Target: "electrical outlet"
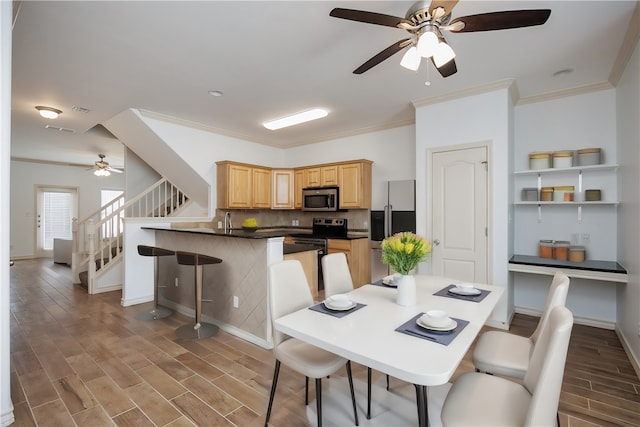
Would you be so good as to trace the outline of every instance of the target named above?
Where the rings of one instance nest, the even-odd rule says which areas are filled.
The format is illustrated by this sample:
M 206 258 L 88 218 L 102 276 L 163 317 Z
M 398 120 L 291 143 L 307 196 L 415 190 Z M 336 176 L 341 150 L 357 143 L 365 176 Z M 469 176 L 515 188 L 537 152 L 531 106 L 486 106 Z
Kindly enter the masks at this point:
M 217 225 L 218 229 L 222 229 L 223 227 L 222 221 L 218 221 Z
M 179 285 L 179 278 L 177 277 L 175 277 L 175 287 L 178 287 Z
M 588 244 L 590 241 L 590 234 L 586 233 L 583 233 L 582 236 L 582 240 L 583 244 Z
M 239 300 L 238 296 L 233 296 L 233 306 L 234 308 L 238 308 L 239 306 Z
M 363 224 L 364 228 L 368 228 L 368 222 L 366 221 L 365 220 Z

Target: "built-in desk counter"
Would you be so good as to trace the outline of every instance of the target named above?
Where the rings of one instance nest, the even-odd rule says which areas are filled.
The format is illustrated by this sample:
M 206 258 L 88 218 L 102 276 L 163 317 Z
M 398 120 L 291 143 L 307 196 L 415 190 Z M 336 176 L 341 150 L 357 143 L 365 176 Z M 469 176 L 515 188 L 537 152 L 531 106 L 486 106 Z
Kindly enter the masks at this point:
M 553 275 L 556 271 L 560 270 L 570 277 L 622 283 L 627 283 L 628 279 L 626 270 L 618 263 L 614 261 L 586 260 L 580 263 L 552 259 L 526 255 L 513 255 L 509 262 L 509 271 L 536 274 Z

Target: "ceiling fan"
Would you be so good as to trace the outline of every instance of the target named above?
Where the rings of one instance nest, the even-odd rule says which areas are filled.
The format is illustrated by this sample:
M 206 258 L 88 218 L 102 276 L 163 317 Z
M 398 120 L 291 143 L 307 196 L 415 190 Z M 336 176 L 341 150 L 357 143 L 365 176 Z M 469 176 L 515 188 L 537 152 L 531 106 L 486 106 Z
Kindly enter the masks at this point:
M 401 61 L 401 65 L 414 71 L 418 69 L 422 57 L 430 58 L 442 77 L 448 77 L 456 73 L 455 54 L 442 35 L 443 31 L 458 33 L 498 30 L 543 25 L 552 11 L 548 9 L 516 10 L 484 13 L 451 19 L 451 12 L 459 0 L 434 0 L 430 1 L 418 1 L 409 8 L 404 18 L 373 12 L 340 8 L 334 8 L 329 16 L 355 21 L 403 29 L 410 33 L 410 37 L 395 43 L 375 55 L 352 72 L 360 75 L 403 49 L 409 47 Z
M 123 173 L 123 171 L 115 168 L 111 167 L 108 162 L 103 159 L 106 157 L 104 154 L 98 154 L 100 160 L 96 161 L 94 167 L 88 170 L 94 170 L 94 175 L 99 176 L 109 176 L 111 172 L 119 173 Z

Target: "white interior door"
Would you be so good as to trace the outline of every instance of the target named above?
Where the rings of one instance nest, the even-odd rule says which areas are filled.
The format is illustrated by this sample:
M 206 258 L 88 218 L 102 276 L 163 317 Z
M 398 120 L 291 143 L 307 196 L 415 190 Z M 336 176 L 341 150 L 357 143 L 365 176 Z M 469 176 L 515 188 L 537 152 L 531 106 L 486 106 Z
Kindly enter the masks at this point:
M 433 274 L 478 283 L 487 283 L 488 276 L 487 197 L 488 193 L 487 166 L 487 147 L 476 147 L 474 148 L 437 152 L 432 154 L 432 225 L 433 235 L 432 268 Z
M 72 239 L 72 222 L 73 218 L 78 216 L 77 188 L 59 187 L 49 187 L 37 186 L 36 233 L 36 256 L 41 257 L 51 257 L 53 252 L 53 242 L 54 238 Z

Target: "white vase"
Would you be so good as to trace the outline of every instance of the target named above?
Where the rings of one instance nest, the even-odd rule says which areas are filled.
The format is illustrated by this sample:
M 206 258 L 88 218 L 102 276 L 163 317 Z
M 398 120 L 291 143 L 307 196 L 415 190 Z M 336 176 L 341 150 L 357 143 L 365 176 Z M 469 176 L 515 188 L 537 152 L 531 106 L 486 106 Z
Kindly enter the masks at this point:
M 416 290 L 415 277 L 411 275 L 402 275 L 397 282 L 397 294 L 396 301 L 398 305 L 405 306 L 412 306 L 416 305 Z

